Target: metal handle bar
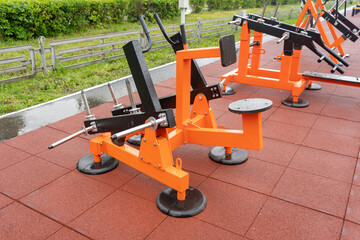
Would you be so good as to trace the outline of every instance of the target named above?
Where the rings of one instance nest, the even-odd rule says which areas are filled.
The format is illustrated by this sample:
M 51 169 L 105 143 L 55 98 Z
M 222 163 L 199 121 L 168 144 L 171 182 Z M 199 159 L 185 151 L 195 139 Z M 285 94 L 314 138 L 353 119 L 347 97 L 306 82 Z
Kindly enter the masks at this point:
M 143 16 L 140 15 L 138 18 L 141 24 L 148 41 L 148 46 L 144 49 L 142 51 L 143 53 L 147 52 L 151 49 L 152 43 L 151 37 L 149 33 L 148 29 L 144 20 Z
M 276 8 L 274 12 L 273 18 L 276 19 L 277 14 L 279 9 L 280 2 L 277 2 Z
M 157 129 L 159 124 L 167 124 L 167 122 L 166 117 L 162 117 L 158 119 L 153 118 L 155 117 L 151 117 L 147 120 L 148 122 L 137 126 L 120 132 L 112 135 L 111 138 L 113 140 L 118 139 L 125 136 L 136 132 L 144 129 L 149 128 L 153 130 L 155 130 Z
M 268 3 L 266 2 L 265 1 L 264 6 L 261 16 L 261 21 L 263 19 L 265 14 Z
M 48 149 L 53 149 L 53 148 L 58 146 L 78 136 L 86 133 L 96 128 L 96 127 L 97 126 L 93 125 L 86 128 L 83 128 L 83 129 L 73 134 L 58 141 L 54 143 L 49 146 L 48 145 Z
M 154 17 L 162 33 L 165 38 L 170 44 L 170 45 L 174 46 L 172 45 L 176 45 L 180 42 L 179 41 L 175 41 L 175 42 L 170 39 L 166 32 L 161 20 L 156 12 L 154 15 Z
M 182 42 L 185 46 L 187 43 L 186 36 L 185 25 L 183 24 L 180 25 L 180 30 L 182 38 Z

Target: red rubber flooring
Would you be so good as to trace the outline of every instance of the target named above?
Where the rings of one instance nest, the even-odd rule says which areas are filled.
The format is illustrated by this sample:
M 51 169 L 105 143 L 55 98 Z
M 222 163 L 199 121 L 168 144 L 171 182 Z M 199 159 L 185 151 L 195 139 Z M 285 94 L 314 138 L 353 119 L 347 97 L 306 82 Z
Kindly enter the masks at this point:
M 81 128 L 84 117 L 83 113 L 0 143 L 0 239 L 168 239 L 342 239 L 360 239 L 360 92 L 358 88 L 322 83 L 323 89 L 319 91 L 307 91 L 301 95 L 310 102 L 309 108 L 295 109 L 281 105 L 281 100 L 288 96 L 290 92 L 233 83 L 232 87 L 236 89 L 237 95 L 223 97 L 210 103 L 214 109 L 218 124 L 223 124 L 228 128 L 241 128 L 241 117 L 227 111 L 227 105 L 238 98 L 261 97 L 271 99 L 275 106 L 263 114 L 264 148 L 260 151 L 248 150 L 250 158 L 245 164 L 234 166 L 220 165 L 208 160 L 208 152 L 212 147 L 193 145 L 182 146 L 174 151 L 174 158 L 181 157 L 183 161 L 183 168 L 190 173 L 190 185 L 199 188 L 207 197 L 207 207 L 202 213 L 192 218 L 178 219 L 167 216 L 158 211 L 155 203 L 157 195 L 165 186 L 121 163 L 114 171 L 98 176 L 83 175 L 75 169 L 78 159 L 89 152 L 88 137 L 79 137 L 52 150 L 47 150 L 48 145 Z M 345 50 L 351 54 L 349 61 L 351 65 L 344 74 L 360 77 L 360 44 L 347 41 L 344 45 Z M 330 72 L 330 67 L 324 63 L 317 64 L 315 54 L 303 49 L 301 70 Z M 209 83 L 220 82 L 218 77 L 236 67 L 221 68 L 219 61 L 201 68 Z M 272 41 L 263 45 L 267 52 L 264 56 L 263 67 L 280 67 L 272 58 L 281 52 L 281 46 Z M 174 78 L 157 84 L 158 95 L 163 96 L 174 92 Z M 97 117 L 110 116 L 111 102 L 92 109 Z M 349 18 L 360 26 L 360 14 Z M 124 103 L 128 101 L 126 97 L 119 100 Z

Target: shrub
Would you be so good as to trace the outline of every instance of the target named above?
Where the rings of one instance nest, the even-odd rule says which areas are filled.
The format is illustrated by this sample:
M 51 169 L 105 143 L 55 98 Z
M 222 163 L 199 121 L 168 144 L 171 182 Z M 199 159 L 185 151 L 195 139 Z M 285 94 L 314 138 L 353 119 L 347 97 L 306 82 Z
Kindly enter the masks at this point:
M 140 15 L 143 15 L 145 19 L 149 21 L 154 22 L 153 14 L 158 13 L 159 17 L 163 19 L 167 18 L 171 18 L 177 16 L 179 12 L 178 5 L 178 1 L 176 0 L 131 0 L 128 9 L 128 19 L 130 22 L 134 22 L 138 21 L 137 17 Z
M 126 15 L 130 21 L 137 21 L 137 16 L 141 14 L 147 18 L 153 20 L 153 13 L 158 12 L 161 18 L 168 18 L 176 16 L 178 12 L 177 0 L 81 0 L 0 0 L 0 38 L 5 39 L 22 39 L 24 40 L 40 36 L 51 37 L 61 34 L 74 32 L 91 26 L 98 27 L 104 24 L 121 22 Z
M 220 0 L 207 0 L 207 4 L 209 8 L 209 10 L 220 9 L 220 2 L 221 4 Z
M 197 13 L 201 12 L 202 8 L 204 7 L 205 1 L 206 0 L 190 0 L 190 4 L 193 11 L 193 12 Z

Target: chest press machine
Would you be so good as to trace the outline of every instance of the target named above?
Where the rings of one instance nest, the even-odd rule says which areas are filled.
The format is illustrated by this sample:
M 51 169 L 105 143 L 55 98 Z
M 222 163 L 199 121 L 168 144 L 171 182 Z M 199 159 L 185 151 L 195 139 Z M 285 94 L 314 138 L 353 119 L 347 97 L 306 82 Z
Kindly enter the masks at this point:
M 334 50 L 338 49 L 339 53 L 342 58 L 346 58 L 350 56 L 350 54 L 346 54 L 341 44 L 347 39 L 351 40 L 352 42 L 356 42 L 360 33 L 360 29 L 356 26 L 349 20 L 343 15 L 339 12 L 339 8 L 344 4 L 346 4 L 346 0 L 344 0 L 339 5 L 339 0 L 336 0 L 334 5 L 330 9 L 329 11 L 326 10 L 325 3 L 329 0 L 326 0 L 324 4 L 321 0 L 317 0 L 315 5 L 312 0 L 302 0 L 303 4 L 303 8 L 301 12 L 295 25 L 296 26 L 304 27 L 307 21 L 311 18 L 315 19 L 318 14 L 327 21 L 326 23 L 333 39 L 332 43 L 329 38 L 321 21 L 318 21 L 314 24 L 318 29 L 325 44 L 330 48 Z M 338 35 L 335 29 L 337 29 L 341 34 L 341 36 Z M 333 61 L 338 63 L 336 59 L 332 56 Z M 318 8 L 320 10 L 318 13 Z
M 182 170 L 182 162 L 180 158 L 173 160 L 172 151 L 183 144 L 195 144 L 219 146 L 224 150 L 217 157 L 223 156 L 222 160 L 217 159 L 224 164 L 239 164 L 236 149 L 243 148 L 260 150 L 262 146 L 262 135 L 261 112 L 272 108 L 272 101 L 263 99 L 247 99 L 234 102 L 229 105 L 229 111 L 242 115 L 243 130 L 233 130 L 217 126 L 214 113 L 209 104 L 207 90 L 196 88 L 191 91 L 191 63 L 193 59 L 202 58 L 221 57 L 223 66 L 226 66 L 236 61 L 235 45 L 233 36 L 222 37 L 219 42 L 220 47 L 197 49 L 189 49 L 187 45 L 184 25 L 180 25 L 183 50 L 176 51 L 176 96 L 169 96 L 168 101 L 164 97 L 161 102 L 157 95 L 144 59 L 143 52 L 149 50 L 151 46 L 151 40 L 144 21 L 139 18 L 149 42 L 148 47 L 142 51 L 139 42 L 135 40 L 126 44 L 123 48 L 137 88 L 142 103 L 141 106 L 121 107 L 113 110 L 113 117 L 96 119 L 90 112 L 86 99 L 84 98 L 86 109 L 88 115 L 84 123 L 84 129 L 49 146 L 50 149 L 59 145 L 85 132 L 91 134 L 104 133 L 90 141 L 90 154 L 80 159 L 77 166 L 79 171 L 88 174 L 100 174 L 114 169 L 120 161 L 161 182 L 170 187 L 160 193 L 157 199 L 157 206 L 163 213 L 175 217 L 189 217 L 200 213 L 206 207 L 206 198 L 199 190 L 189 186 L 189 174 Z M 125 140 L 140 131 L 145 131 L 139 149 L 126 143 Z M 210 89 L 212 96 L 221 95 L 219 88 L 206 86 L 205 89 Z M 172 107 L 176 108 L 176 117 L 174 116 Z M 167 104 L 171 108 L 164 108 Z M 175 101 L 175 106 L 170 102 Z M 215 151 L 214 155 L 220 152 Z
M 322 53 L 318 49 L 314 44 L 315 43 L 345 66 L 350 64 L 338 55 L 323 42 L 321 36 L 312 29 L 308 30 L 309 22 L 305 28 L 296 27 L 291 25 L 279 22 L 274 18 L 264 18 L 266 3 L 261 17 L 256 15 L 250 14 L 246 17 L 242 17 L 235 15 L 231 23 L 242 26 L 240 40 L 239 61 L 238 68 L 226 74 L 221 77 L 221 84 L 225 86 L 231 82 L 236 82 L 245 84 L 261 86 L 290 91 L 293 93 L 290 96 L 282 101 L 284 105 L 297 108 L 306 107 L 310 104 L 307 101 L 298 97 L 305 89 L 316 90 L 322 88 L 317 84 L 312 83 L 312 81 L 318 81 L 329 82 L 346 85 L 359 86 L 360 79 L 355 77 L 342 77 L 325 74 L 309 72 L 299 73 L 299 68 L 302 46 L 306 47 L 319 57 L 318 62 L 324 61 L 332 67 L 331 73 L 337 71 L 343 75 L 344 71 L 340 66 Z M 283 55 L 275 59 L 281 62 L 280 70 L 276 70 L 260 68 L 261 55 L 266 52 L 262 47 L 262 43 L 263 33 L 280 38 L 277 43 L 284 42 L 283 49 Z M 254 32 L 254 40 L 250 43 L 252 29 Z M 250 58 L 250 64 L 247 63 Z

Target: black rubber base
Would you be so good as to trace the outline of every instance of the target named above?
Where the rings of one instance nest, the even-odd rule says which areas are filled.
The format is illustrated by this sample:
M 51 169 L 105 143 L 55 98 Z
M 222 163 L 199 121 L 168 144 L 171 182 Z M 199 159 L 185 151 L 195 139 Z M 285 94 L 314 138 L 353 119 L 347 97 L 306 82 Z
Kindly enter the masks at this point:
M 236 91 L 232 88 L 228 86 L 226 86 L 225 91 L 222 92 L 222 95 L 232 95 L 236 93 Z
M 205 195 L 199 190 L 190 186 L 186 191 L 186 199 L 183 201 L 179 201 L 177 198 L 177 191 L 171 188 L 168 188 L 164 190 L 158 195 L 156 203 L 159 210 L 165 214 L 173 217 L 182 218 L 191 217 L 196 215 L 200 213 L 205 209 L 207 202 Z
M 311 86 L 307 86 L 306 89 L 307 90 L 321 90 L 322 86 L 321 88 L 321 85 L 314 83 L 313 82 Z
M 298 102 L 293 102 L 293 96 L 289 96 L 289 97 L 281 101 L 283 105 L 290 106 L 288 107 L 300 108 L 304 108 L 308 106 L 309 106 L 309 102 L 307 100 L 301 99 L 299 97 Z
M 248 156 L 247 152 L 243 149 L 237 148 L 232 148 L 232 154 L 227 154 L 225 153 L 225 149 L 226 148 L 217 146 L 212 149 L 209 153 L 209 158 L 214 161 L 221 164 L 228 165 L 236 165 L 241 164 L 247 161 L 248 160 Z
M 141 142 L 141 138 L 142 138 L 140 134 L 136 134 L 138 135 L 135 135 L 131 137 L 128 139 L 127 140 L 128 143 L 138 146 L 140 146 Z
M 94 158 L 93 154 L 88 154 L 83 157 L 78 161 L 77 166 L 78 171 L 89 175 L 96 175 L 105 173 L 110 171 L 114 169 L 118 166 L 119 162 L 118 160 L 106 154 L 101 155 L 101 163 L 94 162 Z

